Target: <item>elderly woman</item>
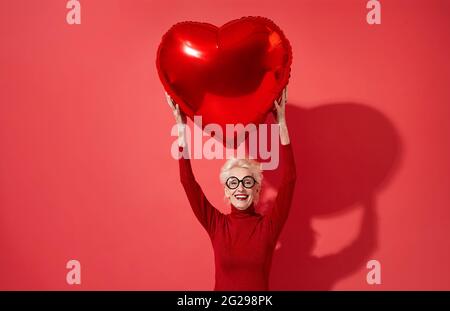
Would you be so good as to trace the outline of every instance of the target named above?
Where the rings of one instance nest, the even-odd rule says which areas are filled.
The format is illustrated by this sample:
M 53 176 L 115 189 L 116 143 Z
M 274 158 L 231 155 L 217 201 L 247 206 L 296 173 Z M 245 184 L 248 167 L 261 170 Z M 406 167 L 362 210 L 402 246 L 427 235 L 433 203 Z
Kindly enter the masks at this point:
M 223 214 L 208 201 L 194 176 L 189 158 L 180 157 L 179 162 L 180 178 L 194 214 L 207 232 L 211 240 L 215 257 L 215 285 L 214 290 L 268 290 L 268 281 L 272 257 L 278 237 L 287 218 L 292 200 L 296 179 L 296 169 L 285 117 L 285 107 L 287 99 L 287 86 L 282 93 L 281 100 L 273 102 L 275 107 L 274 113 L 280 127 L 280 160 L 282 179 L 272 207 L 266 215 L 260 215 L 255 210 L 255 206 L 258 200 L 263 178 L 259 163 L 253 160 L 245 159 L 230 159 L 223 166 L 220 175 L 220 180 L 223 185 L 225 195 L 229 200 L 231 207 L 231 213 Z M 179 130 L 178 144 L 180 152 L 186 152 L 187 145 L 185 132 L 186 118 L 177 105 L 166 92 L 167 101 L 172 108 Z

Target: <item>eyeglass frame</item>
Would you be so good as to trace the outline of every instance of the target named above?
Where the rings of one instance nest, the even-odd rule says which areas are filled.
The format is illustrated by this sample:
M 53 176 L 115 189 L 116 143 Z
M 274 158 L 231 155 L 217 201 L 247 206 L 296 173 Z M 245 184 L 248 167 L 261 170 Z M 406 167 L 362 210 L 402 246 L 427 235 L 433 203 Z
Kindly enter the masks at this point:
M 226 179 L 225 184 L 226 185 L 228 189 L 233 190 L 238 188 L 240 183 L 242 183 L 243 187 L 247 189 L 251 189 L 258 183 L 254 177 L 250 175 L 246 175 L 248 176 L 245 176 L 241 179 L 239 179 L 235 176 L 231 176 Z M 229 187 L 228 184 L 228 180 L 232 178 L 236 178 L 238 181 L 238 183 L 236 187 L 234 188 Z M 254 182 L 254 184 L 250 187 L 246 187 L 243 182 L 244 179 L 248 177 L 250 177 Z

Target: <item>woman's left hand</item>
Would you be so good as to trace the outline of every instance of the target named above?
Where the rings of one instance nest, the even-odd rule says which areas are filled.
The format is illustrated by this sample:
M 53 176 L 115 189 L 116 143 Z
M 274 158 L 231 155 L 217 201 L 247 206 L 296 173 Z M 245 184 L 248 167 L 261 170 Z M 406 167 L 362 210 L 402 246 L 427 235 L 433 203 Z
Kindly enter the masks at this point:
M 287 101 L 288 92 L 287 85 L 286 86 L 282 91 L 282 95 L 280 100 L 275 100 L 274 103 L 275 108 L 273 112 L 274 116 L 278 123 L 279 124 L 284 124 L 286 123 L 285 114 L 285 108 Z
M 274 101 L 275 110 L 273 112 L 276 119 L 279 125 L 280 131 L 280 140 L 282 145 L 286 145 L 290 144 L 290 140 L 286 122 L 285 115 L 285 109 L 287 101 L 287 94 L 288 96 L 287 85 L 283 90 L 281 98 L 279 101 L 277 100 Z

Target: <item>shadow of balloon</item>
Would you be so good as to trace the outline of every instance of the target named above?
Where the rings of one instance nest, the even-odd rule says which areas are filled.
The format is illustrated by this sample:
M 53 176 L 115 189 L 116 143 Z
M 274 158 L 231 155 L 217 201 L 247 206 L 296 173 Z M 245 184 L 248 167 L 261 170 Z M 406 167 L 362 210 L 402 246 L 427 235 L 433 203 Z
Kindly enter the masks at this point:
M 400 162 L 401 148 L 400 138 L 393 124 L 377 110 L 361 104 L 351 103 L 332 103 L 309 109 L 304 109 L 291 105 L 287 106 L 287 118 L 291 140 L 294 149 L 297 169 L 297 184 L 289 217 L 279 238 L 280 247 L 274 252 L 271 273 L 270 290 L 331 290 L 337 282 L 364 267 L 377 247 L 378 233 L 378 223 L 376 207 L 376 195 L 390 181 Z M 331 255 L 319 257 L 312 254 L 315 244 L 315 233 L 311 225 L 312 219 L 316 217 L 327 218 L 349 212 L 353 207 L 363 205 L 363 216 L 358 235 L 350 245 Z M 264 178 L 269 187 L 278 184 L 278 171 L 265 171 Z M 269 202 L 260 202 L 267 206 Z

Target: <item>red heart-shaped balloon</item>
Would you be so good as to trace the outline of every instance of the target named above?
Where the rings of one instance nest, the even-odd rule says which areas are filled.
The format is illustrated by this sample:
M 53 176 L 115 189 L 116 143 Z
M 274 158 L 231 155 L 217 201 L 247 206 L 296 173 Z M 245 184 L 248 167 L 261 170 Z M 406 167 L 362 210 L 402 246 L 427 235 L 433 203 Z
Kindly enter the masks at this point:
M 202 116 L 202 128 L 211 123 L 217 123 L 222 129 L 224 135 L 226 131 L 226 124 L 263 124 L 268 112 L 272 109 L 274 100 L 278 98 L 289 79 L 292 60 L 292 52 L 290 44 L 279 27 L 269 19 L 262 17 L 244 17 L 227 23 L 219 28 L 209 23 L 193 22 L 180 22 L 171 27 L 164 35 L 158 49 L 156 63 L 159 76 L 166 91 L 180 107 L 185 114 L 193 120 L 194 116 Z

